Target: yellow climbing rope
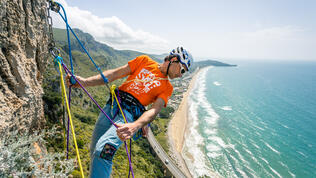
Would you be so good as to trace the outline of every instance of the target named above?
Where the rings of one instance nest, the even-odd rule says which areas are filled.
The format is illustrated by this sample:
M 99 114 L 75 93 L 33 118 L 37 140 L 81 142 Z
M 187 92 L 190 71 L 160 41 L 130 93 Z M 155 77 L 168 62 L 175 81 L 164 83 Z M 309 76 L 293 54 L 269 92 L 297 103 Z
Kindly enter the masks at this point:
M 79 152 L 78 148 L 75 134 L 74 129 L 74 128 L 71 116 L 69 105 L 67 98 L 66 90 L 65 87 L 64 83 L 62 69 L 61 64 L 58 60 L 58 64 L 60 73 L 60 80 L 62 88 L 62 93 L 63 97 L 65 100 L 67 111 L 69 117 L 69 121 L 71 126 L 72 133 L 75 146 L 76 152 L 77 157 L 79 166 L 80 167 L 81 177 L 84 178 L 84 175 L 81 163 Z
M 116 87 L 117 86 L 113 84 L 111 87 L 111 92 L 112 98 L 111 96 L 112 100 L 112 105 L 113 107 L 113 102 L 114 98 L 113 100 L 114 97 L 120 110 L 124 119 L 125 123 L 128 123 L 125 117 L 125 114 L 124 114 L 122 109 L 118 100 L 115 92 Z M 127 175 L 129 175 L 129 171 L 130 171 L 129 169 Z M 131 144 L 131 140 L 130 143 L 129 144 Z M 127 142 L 125 143 L 128 144 Z
M 113 104 L 113 95 L 121 112 L 124 119 L 125 123 L 128 123 L 125 117 L 125 114 L 123 112 L 119 102 L 115 93 L 116 85 L 112 85 L 111 88 L 112 102 Z

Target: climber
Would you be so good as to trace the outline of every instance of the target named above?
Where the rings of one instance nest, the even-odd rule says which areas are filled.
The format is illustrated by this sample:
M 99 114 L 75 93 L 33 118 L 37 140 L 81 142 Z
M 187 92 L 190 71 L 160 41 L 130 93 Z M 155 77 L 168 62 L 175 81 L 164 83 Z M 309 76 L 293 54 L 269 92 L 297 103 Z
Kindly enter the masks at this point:
M 173 92 L 173 88 L 169 80 L 180 77 L 187 71 L 189 71 L 192 65 L 193 59 L 190 53 L 181 47 L 172 50 L 168 56 L 166 56 L 163 63 L 159 64 L 146 55 L 139 56 L 129 62 L 126 65 L 113 69 L 102 72 L 108 78 L 109 82 L 128 76 L 125 82 L 119 88 L 118 95 L 121 101 L 121 105 L 128 123 L 124 123 L 123 117 L 118 111 L 118 104 L 110 98 L 103 109 L 113 120 L 118 127 L 117 130 L 101 112 L 96 123 L 91 142 L 90 151 L 91 160 L 90 177 L 110 177 L 112 169 L 112 160 L 116 152 L 123 142 L 131 138 L 140 129 L 144 127 L 153 120 L 163 107 L 166 107 L 167 103 Z M 104 84 L 101 76 L 97 75 L 87 78 L 76 76 L 77 80 L 85 87 L 97 86 Z M 144 106 L 152 104 L 152 107 L 146 111 Z M 70 85 L 70 74 L 67 77 L 67 85 Z M 77 83 L 71 87 L 80 87 Z

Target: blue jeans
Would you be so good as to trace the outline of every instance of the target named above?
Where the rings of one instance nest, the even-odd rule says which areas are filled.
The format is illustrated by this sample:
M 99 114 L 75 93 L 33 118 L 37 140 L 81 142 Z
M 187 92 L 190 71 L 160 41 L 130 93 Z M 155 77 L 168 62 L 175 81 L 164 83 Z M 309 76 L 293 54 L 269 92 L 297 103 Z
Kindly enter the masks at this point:
M 90 147 L 90 155 L 91 159 L 90 172 L 90 178 L 109 178 L 112 170 L 112 160 L 116 152 L 123 143 L 118 137 L 116 132 L 116 128 L 108 119 L 105 115 L 101 112 L 95 126 Z M 120 111 L 117 115 L 116 114 L 118 107 L 115 101 L 112 109 L 110 104 L 106 104 L 103 109 L 112 120 L 116 123 L 121 123 L 119 124 L 125 123 L 122 115 Z M 134 113 L 130 113 L 127 109 L 122 109 L 128 122 L 134 122 Z M 113 119 L 112 119 L 115 115 L 117 116 Z M 126 106 L 129 107 L 131 106 Z

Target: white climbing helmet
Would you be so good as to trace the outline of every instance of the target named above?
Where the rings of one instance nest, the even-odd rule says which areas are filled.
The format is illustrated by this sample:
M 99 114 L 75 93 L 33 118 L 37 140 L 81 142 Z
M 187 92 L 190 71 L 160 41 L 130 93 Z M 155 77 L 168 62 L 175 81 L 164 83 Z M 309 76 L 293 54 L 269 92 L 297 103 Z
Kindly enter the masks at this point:
M 182 47 L 178 47 L 174 49 L 170 52 L 170 55 L 177 55 L 179 60 L 180 60 L 180 63 L 185 65 L 188 71 L 190 71 L 191 67 L 192 67 L 193 59 L 192 55 L 186 50 Z

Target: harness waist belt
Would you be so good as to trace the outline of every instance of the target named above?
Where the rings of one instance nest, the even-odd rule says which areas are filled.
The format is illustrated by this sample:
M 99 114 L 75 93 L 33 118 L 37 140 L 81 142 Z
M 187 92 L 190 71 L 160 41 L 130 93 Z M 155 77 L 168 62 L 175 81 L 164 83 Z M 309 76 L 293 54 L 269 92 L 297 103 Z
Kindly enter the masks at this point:
M 145 108 L 135 97 L 128 93 L 123 91 L 119 90 L 119 97 L 121 98 L 121 102 L 129 106 L 133 105 L 139 107 L 139 108 L 143 113 L 145 110 Z
M 119 90 L 119 94 L 118 98 L 120 98 L 121 106 L 128 111 L 133 115 L 134 120 L 137 120 L 146 110 L 145 108 L 135 97 L 128 93 L 123 91 Z M 112 97 L 111 95 L 108 101 L 108 104 L 110 104 L 112 100 L 111 97 Z

